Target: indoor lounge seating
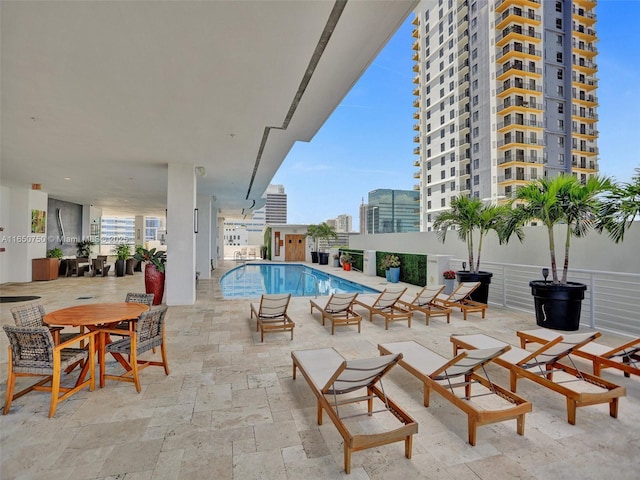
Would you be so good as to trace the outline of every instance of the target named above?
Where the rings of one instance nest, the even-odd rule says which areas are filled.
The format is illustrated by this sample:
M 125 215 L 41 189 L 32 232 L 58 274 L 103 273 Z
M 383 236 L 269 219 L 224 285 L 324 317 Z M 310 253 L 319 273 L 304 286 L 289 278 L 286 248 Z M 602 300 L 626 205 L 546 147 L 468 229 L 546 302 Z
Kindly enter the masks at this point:
M 96 259 L 92 259 L 91 274 L 92 278 L 98 275 L 105 277 L 108 276 L 109 271 L 111 266 L 106 264 L 107 260 L 106 256 L 98 256 Z

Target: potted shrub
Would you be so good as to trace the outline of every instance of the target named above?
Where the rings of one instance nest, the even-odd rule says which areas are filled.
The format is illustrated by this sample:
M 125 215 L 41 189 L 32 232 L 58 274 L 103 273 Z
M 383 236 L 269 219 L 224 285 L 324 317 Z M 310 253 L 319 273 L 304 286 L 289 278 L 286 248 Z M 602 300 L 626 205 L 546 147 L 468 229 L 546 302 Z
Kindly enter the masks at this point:
M 134 254 L 134 258 L 142 262 L 146 262 L 145 267 L 145 289 L 146 293 L 154 293 L 153 305 L 161 305 L 164 292 L 165 272 L 165 252 L 156 250 L 156 247 L 149 250 L 142 248 Z
M 382 260 L 380 265 L 385 271 L 387 281 L 393 283 L 398 283 L 400 274 L 400 260 L 398 256 L 391 254 L 387 254 Z
M 120 243 L 113 247 L 112 252 L 116 255 L 115 270 L 117 277 L 121 277 L 125 275 L 125 261 L 129 258 L 131 253 L 129 244 L 124 243 Z
M 47 251 L 47 258 L 55 258 L 59 260 L 63 258 L 63 252 L 60 248 L 56 247 L 55 247 Z
M 77 258 L 87 258 L 87 259 L 91 257 L 91 248 L 96 244 L 90 240 L 84 240 L 76 243 L 76 254 Z
M 319 260 L 318 255 L 318 242 L 319 238 L 318 225 L 313 224 L 307 227 L 307 231 L 305 236 L 311 238 L 313 242 L 313 249 L 311 252 L 312 259 L 312 263 L 318 263 Z
M 515 207 L 511 211 L 511 219 L 506 231 L 507 238 L 511 233 L 516 233 L 522 242 L 523 236 L 520 227 L 533 221 L 540 221 L 547 228 L 550 259 L 551 280 L 546 279 L 550 269 L 543 270 L 544 280 L 537 280 L 529 282 L 534 298 L 537 325 L 548 328 L 569 331 L 578 330 L 580 321 L 581 305 L 587 286 L 582 283 L 568 281 L 569 253 L 571 236 L 582 237 L 597 224 L 602 205 L 599 195 L 614 188 L 610 180 L 604 177 L 592 177 L 583 184 L 576 177 L 569 175 L 561 175 L 551 179 L 540 179 L 517 190 L 514 200 Z M 556 258 L 556 239 L 554 235 L 554 226 L 564 224 L 564 259 L 561 276 L 559 276 Z M 606 225 L 606 221 L 602 221 L 601 225 Z
M 488 291 L 493 273 L 480 270 L 480 263 L 483 239 L 489 231 L 495 230 L 502 239 L 501 233 L 509 209 L 507 206 L 485 205 L 483 201 L 478 198 L 471 198 L 462 195 L 451 200 L 451 209 L 440 213 L 434 221 L 433 228 L 437 233 L 439 239 L 444 242 L 449 229 L 456 229 L 459 239 L 467 244 L 469 270 L 466 270 L 463 262 L 463 270 L 457 272 L 457 278 L 459 282 L 481 282 L 480 287 L 475 290 L 470 297 L 474 300 L 486 304 L 488 300 Z M 474 257 L 475 244 L 474 239 L 474 234 L 477 230 L 478 235 L 477 253 Z
M 456 272 L 452 270 L 448 270 L 443 272 L 444 286 L 445 284 L 444 293 L 447 294 L 451 294 L 455 286 Z
M 352 270 L 351 269 L 352 256 L 348 253 L 343 253 L 340 258 L 340 260 L 342 264 L 343 270 L 348 271 Z
M 330 239 L 337 239 L 337 234 L 334 228 L 330 226 L 325 222 L 324 222 L 317 226 L 317 234 L 319 239 L 324 239 L 327 245 Z M 318 263 L 321 265 L 327 265 L 328 263 L 329 253 L 324 251 L 318 251 Z

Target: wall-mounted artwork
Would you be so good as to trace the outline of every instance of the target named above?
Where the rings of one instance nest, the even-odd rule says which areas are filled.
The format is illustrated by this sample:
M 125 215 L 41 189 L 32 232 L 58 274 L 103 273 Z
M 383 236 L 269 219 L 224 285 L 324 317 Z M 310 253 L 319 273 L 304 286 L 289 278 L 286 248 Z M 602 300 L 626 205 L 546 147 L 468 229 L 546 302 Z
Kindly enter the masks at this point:
M 40 233 L 44 234 L 46 231 L 46 211 L 38 210 L 32 210 L 31 227 L 31 233 Z

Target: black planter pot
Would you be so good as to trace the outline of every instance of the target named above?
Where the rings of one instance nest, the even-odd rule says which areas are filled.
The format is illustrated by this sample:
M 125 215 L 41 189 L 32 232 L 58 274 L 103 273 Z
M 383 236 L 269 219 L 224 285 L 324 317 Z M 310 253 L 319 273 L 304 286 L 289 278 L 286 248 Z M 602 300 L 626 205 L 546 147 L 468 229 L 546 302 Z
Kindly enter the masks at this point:
M 587 287 L 584 283 L 570 282 L 566 285 L 553 284 L 551 281 L 538 280 L 529 282 L 534 298 L 537 325 L 542 327 L 559 330 L 570 331 L 574 331 L 579 329 L 581 310 L 581 304 Z
M 319 255 L 317 254 L 320 252 L 316 252 L 312 251 L 311 253 L 312 259 L 312 263 L 318 263 L 319 259 Z
M 329 255 L 329 253 L 327 252 L 318 252 L 318 263 L 321 265 L 328 265 Z
M 486 304 L 488 303 L 489 287 L 493 273 L 482 271 L 476 273 L 472 273 L 469 271 L 457 271 L 456 274 L 458 282 L 481 282 L 481 285 L 475 290 L 471 294 L 469 298 L 474 301 Z
M 125 275 L 125 260 L 116 260 L 115 263 L 115 272 L 117 277 L 121 277 Z

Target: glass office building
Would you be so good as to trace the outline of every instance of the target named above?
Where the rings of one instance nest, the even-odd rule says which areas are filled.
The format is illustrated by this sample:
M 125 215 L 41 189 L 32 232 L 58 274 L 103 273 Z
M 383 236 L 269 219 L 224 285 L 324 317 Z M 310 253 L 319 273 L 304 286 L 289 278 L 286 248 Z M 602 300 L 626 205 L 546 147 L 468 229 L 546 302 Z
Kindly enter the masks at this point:
M 367 234 L 384 233 L 392 233 L 415 232 L 419 231 L 420 227 L 420 210 L 419 206 L 420 196 L 420 192 L 413 190 L 404 190 L 378 189 L 368 193 L 367 220 Z

